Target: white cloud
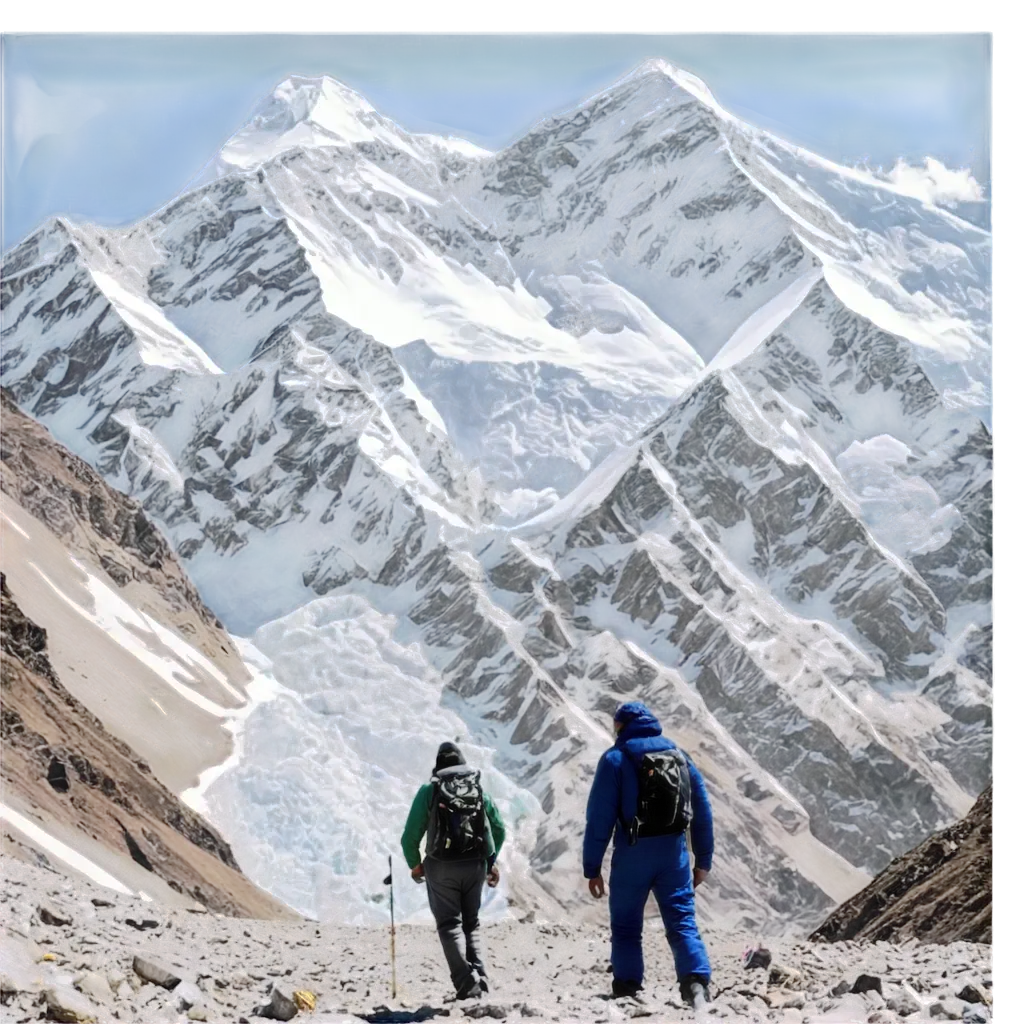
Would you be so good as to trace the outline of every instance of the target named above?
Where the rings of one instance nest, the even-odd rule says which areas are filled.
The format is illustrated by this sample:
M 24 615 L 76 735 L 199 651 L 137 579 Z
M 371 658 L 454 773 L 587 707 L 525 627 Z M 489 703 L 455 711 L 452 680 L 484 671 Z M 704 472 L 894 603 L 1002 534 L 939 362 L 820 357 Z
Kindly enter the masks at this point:
M 882 172 L 882 177 L 893 185 L 897 191 L 934 205 L 954 206 L 958 203 L 984 201 L 984 189 L 973 176 L 969 168 L 951 169 L 935 158 L 927 156 L 923 166 L 915 166 L 900 158 L 889 172 Z

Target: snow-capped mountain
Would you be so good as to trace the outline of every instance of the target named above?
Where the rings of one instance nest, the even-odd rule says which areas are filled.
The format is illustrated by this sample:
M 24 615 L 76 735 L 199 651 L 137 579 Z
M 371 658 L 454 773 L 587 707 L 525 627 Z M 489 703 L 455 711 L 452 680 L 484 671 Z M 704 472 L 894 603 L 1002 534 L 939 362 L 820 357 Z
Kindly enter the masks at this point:
M 253 716 L 250 749 L 208 792 L 226 833 L 267 878 L 287 876 L 290 897 L 325 914 L 370 899 L 360 881 L 322 879 L 322 844 L 295 841 L 295 814 L 323 772 L 315 742 L 352 744 L 332 765 L 340 802 L 368 760 L 383 779 L 404 777 L 393 752 L 414 730 L 399 713 L 383 746 L 344 730 L 373 730 L 344 694 L 348 674 L 316 669 L 321 644 L 347 666 L 360 648 L 381 677 L 437 699 L 436 728 L 462 727 L 522 807 L 523 870 L 561 901 L 578 889 L 578 844 L 591 770 L 610 739 L 610 711 L 626 696 L 647 700 L 708 777 L 722 841 L 706 899 L 717 915 L 763 928 L 818 917 L 896 855 L 964 813 L 989 779 L 991 724 L 991 436 L 984 420 L 989 361 L 988 234 L 862 173 L 839 168 L 735 120 L 692 75 L 656 60 L 495 155 L 450 139 L 407 133 L 333 80 L 289 78 L 182 195 L 142 223 L 116 230 L 52 221 L 4 257 L 3 380 L 23 406 L 159 520 L 207 602 L 232 630 L 254 634 L 270 662 L 295 649 L 317 682 L 283 669 L 290 693 Z M 334 874 L 369 879 L 355 839 Z M 362 641 L 337 647 L 350 622 Z M 374 704 L 388 700 L 386 687 L 364 691 Z M 327 727 L 308 716 L 347 712 Z M 273 743 L 293 751 L 276 767 Z

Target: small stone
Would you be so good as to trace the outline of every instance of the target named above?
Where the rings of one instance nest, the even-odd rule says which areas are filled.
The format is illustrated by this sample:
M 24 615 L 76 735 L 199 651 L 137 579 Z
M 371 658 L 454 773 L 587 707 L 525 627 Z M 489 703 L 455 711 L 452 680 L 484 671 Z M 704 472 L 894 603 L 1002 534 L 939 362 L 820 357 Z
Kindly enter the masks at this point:
M 87 900 L 82 900 L 78 901 L 75 905 L 85 921 L 96 921 L 96 911 L 92 904 Z
M 74 989 L 61 985 L 56 985 L 45 988 L 44 997 L 50 1019 L 67 1024 L 86 1024 L 97 1021 L 96 1011 L 88 999 Z
M 201 1005 L 197 1005 L 189 1008 L 186 1015 L 189 1020 L 200 1021 L 208 1021 L 209 1017 L 207 1008 Z
M 203 993 L 196 984 L 186 981 L 181 981 L 173 990 L 172 995 L 175 997 L 178 1010 L 187 1010 L 193 1006 L 203 1001 Z
M 743 956 L 743 964 L 745 969 L 768 968 L 772 960 L 772 954 L 766 947 L 756 947 L 745 952 Z
M 463 1008 L 464 1015 L 476 1019 L 488 1018 L 497 1019 L 505 1019 L 508 1015 L 509 1007 L 500 1004 L 480 1003 L 478 1004 L 471 1004 Z M 632 1016 L 644 1015 L 631 1012 Z M 642 1007 L 635 1008 L 642 1010 Z
M 769 984 L 792 989 L 798 989 L 802 984 L 803 978 L 801 973 L 797 970 L 793 969 L 781 964 L 775 964 L 770 967 L 768 979 Z
M 990 1017 L 988 1010 L 984 1006 L 970 1005 L 964 1012 L 962 1019 L 965 1024 L 988 1024 Z
M 290 1020 L 298 1011 L 293 999 L 274 985 L 270 992 L 269 1002 L 256 1011 L 258 1016 L 284 1021 Z
M 876 976 L 860 973 L 849 990 L 855 994 L 863 994 L 873 990 L 881 996 L 882 992 L 881 979 Z
M 870 1010 L 881 1010 L 886 1008 L 884 996 L 872 989 L 860 994 L 867 1003 Z
M 829 991 L 833 997 L 840 997 L 850 992 L 851 988 L 850 983 L 844 979 L 843 979 Z
M 143 979 L 166 989 L 174 989 L 182 980 L 180 974 L 164 966 L 156 961 L 147 959 L 136 955 L 133 960 L 133 968 L 136 974 Z
M 154 1011 L 159 1007 L 167 1005 L 166 992 L 159 987 L 147 983 L 139 993 L 138 996 L 141 1003 L 146 1008 Z
M 71 914 L 54 904 L 49 902 L 45 902 L 38 905 L 37 912 L 40 920 L 43 924 L 61 927 L 73 924 L 73 918 Z
M 957 994 L 957 998 L 972 1004 L 987 1003 L 989 998 L 987 994 L 973 984 L 967 983 Z
M 867 1006 L 863 996 L 847 993 L 830 1004 L 828 1011 L 831 1020 L 846 1022 L 863 1021 L 867 1013 L 880 1008 Z
M 107 979 L 104 975 L 94 971 L 86 971 L 75 979 L 74 986 L 87 997 L 97 1002 L 110 1002 L 113 998 L 113 992 Z
M 138 930 L 149 930 L 159 928 L 160 923 L 157 919 L 149 918 L 142 918 L 128 917 L 124 919 L 124 923 Z
M 92 897 L 91 902 L 96 908 L 107 908 L 115 906 L 114 902 L 102 897 Z
M 886 1000 L 886 1007 L 902 1017 L 908 1017 L 919 1012 L 921 1008 L 920 1001 L 905 987 L 896 992 Z
M 933 1003 L 929 1008 L 929 1015 L 934 1018 L 949 1020 L 958 1020 L 962 1018 L 963 1010 L 963 1004 L 951 999 L 940 999 Z

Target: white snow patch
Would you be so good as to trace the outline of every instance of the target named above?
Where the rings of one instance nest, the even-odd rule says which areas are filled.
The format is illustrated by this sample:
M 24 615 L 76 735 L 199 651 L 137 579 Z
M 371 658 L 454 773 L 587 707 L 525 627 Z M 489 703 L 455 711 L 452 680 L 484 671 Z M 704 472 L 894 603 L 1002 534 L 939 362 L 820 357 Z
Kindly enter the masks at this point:
M 116 878 L 79 852 L 53 837 L 38 825 L 5 804 L 0 803 L 0 817 L 46 851 L 98 884 L 128 895 L 134 895 L 133 891 Z
M 174 633 L 146 614 L 136 609 L 102 581 L 88 572 L 78 561 L 70 559 L 86 578 L 86 585 L 93 602 L 92 609 L 84 607 L 67 594 L 34 563 L 28 564 L 53 591 L 60 598 L 83 617 L 91 621 L 186 700 L 210 714 L 222 718 L 229 716 L 231 711 L 213 702 L 182 681 L 182 676 L 196 682 L 194 673 L 200 672 L 211 677 L 236 699 L 244 701 L 244 696 L 229 683 L 227 677 L 216 665 Z
M 816 269 L 799 277 L 781 292 L 766 303 L 743 322 L 705 368 L 705 373 L 730 367 L 747 357 L 793 313 L 798 309 L 814 285 L 821 279 L 822 270 Z
M 9 527 L 13 529 L 26 540 L 31 540 L 30 535 L 19 525 L 7 516 L 6 513 L 0 512 L 4 521 Z
M 170 369 L 177 369 L 192 374 L 219 374 L 223 372 L 211 358 L 191 339 L 170 321 L 155 304 L 131 292 L 110 274 L 93 269 L 91 273 L 94 280 L 121 318 L 133 331 L 137 340 L 140 356 L 145 363 Z

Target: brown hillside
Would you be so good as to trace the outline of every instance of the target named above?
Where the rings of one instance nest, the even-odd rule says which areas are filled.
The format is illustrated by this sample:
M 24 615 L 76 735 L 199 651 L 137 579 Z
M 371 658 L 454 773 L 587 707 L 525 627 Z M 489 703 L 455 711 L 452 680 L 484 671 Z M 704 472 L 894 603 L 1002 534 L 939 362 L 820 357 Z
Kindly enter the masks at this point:
M 93 468 L 58 443 L 42 425 L 20 411 L 5 388 L 0 391 L 0 490 L 53 532 L 76 557 L 104 573 L 133 605 L 176 632 L 218 666 L 234 684 L 244 683 L 250 677 L 218 619 L 206 606 L 162 534 L 148 518 L 139 503 L 111 487 Z
M 944 943 L 962 941 L 992 943 L 992 787 L 990 783 L 965 818 L 927 840 L 908 853 L 893 860 L 870 884 L 835 910 L 810 937 L 811 941 L 876 940 L 899 942 L 915 937 L 923 942 Z
M 298 916 L 242 876 L 231 850 L 220 834 L 155 778 L 147 763 L 126 744 L 109 733 L 101 722 L 62 685 L 48 658 L 46 631 L 23 614 L 0 572 L 0 662 L 2 770 L 5 798 L 16 796 L 21 804 L 34 810 L 44 825 L 50 820 L 74 827 L 118 854 L 127 854 L 138 864 L 162 878 L 172 888 L 223 914 L 284 919 Z

